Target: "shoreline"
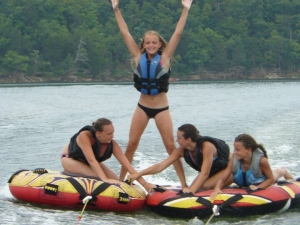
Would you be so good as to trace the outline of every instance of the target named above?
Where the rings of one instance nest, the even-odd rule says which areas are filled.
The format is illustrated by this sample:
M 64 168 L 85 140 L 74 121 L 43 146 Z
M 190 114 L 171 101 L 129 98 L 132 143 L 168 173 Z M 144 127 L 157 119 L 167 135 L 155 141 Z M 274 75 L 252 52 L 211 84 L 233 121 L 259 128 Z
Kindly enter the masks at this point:
M 121 81 L 94 81 L 92 82 L 37 82 L 39 83 L 32 82 L 18 83 L 20 82 L 10 83 L 1 83 L 0 81 L 0 88 L 5 87 L 29 87 L 50 86 L 64 86 L 85 85 L 133 85 L 134 83 L 135 82 Z M 170 82 L 170 85 L 190 84 L 205 83 L 221 83 L 242 82 L 300 82 L 300 78 L 296 79 L 239 79 L 217 80 L 213 79 L 209 80 L 182 80 L 174 82 Z
M 38 76 L 29 76 L 21 74 L 16 76 L 0 76 L 0 85 L 28 85 L 32 84 L 41 85 L 46 84 L 59 85 L 66 84 L 64 85 L 73 84 L 90 84 L 88 85 L 97 84 L 109 84 L 113 83 L 126 84 L 132 84 L 133 82 L 132 77 L 119 79 L 91 78 L 86 78 L 74 76 L 62 77 L 47 78 Z M 276 74 L 272 73 L 263 75 L 261 74 L 247 76 L 239 75 L 235 75 L 223 73 L 221 74 L 204 73 L 200 74 L 187 76 L 173 76 L 169 79 L 170 84 L 184 83 L 195 82 L 221 82 L 244 81 L 258 81 L 262 80 L 267 81 L 292 80 L 290 81 L 300 80 L 300 74 L 283 74 Z

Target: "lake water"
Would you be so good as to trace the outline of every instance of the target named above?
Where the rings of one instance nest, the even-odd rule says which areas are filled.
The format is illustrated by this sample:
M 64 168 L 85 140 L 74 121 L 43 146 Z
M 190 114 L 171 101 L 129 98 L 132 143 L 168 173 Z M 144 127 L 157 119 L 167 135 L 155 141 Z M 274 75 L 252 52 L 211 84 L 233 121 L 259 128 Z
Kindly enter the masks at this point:
M 56 85 L 34 86 L 0 85 L 0 139 L 1 143 L 0 198 L 0 224 L 28 224 L 32 225 L 51 224 L 75 224 L 81 210 L 69 210 L 52 207 L 43 207 L 35 206 L 15 200 L 8 190 L 7 181 L 14 172 L 20 169 L 33 169 L 41 167 L 57 170 L 62 170 L 59 155 L 63 146 L 68 142 L 71 136 L 83 126 L 91 123 L 101 117 L 107 117 L 113 121 L 115 128 L 115 139 L 125 151 L 132 115 L 137 103 L 139 95 L 131 84 L 98 84 L 94 85 Z M 254 136 L 258 142 L 263 144 L 267 150 L 272 168 L 278 167 L 283 165 L 289 168 L 294 177 L 300 177 L 299 157 L 300 151 L 300 81 L 271 81 L 237 82 L 172 83 L 168 94 L 175 135 L 178 127 L 185 123 L 192 123 L 197 127 L 201 134 L 217 137 L 226 141 L 232 149 L 233 140 L 239 133 L 248 133 Z M 158 216 L 146 208 L 142 211 L 131 213 L 124 213 L 85 211 L 79 224 L 176 224 L 205 224 L 207 219 L 200 220 L 196 219 L 190 220 L 172 219 Z M 138 171 L 168 157 L 153 120 L 151 120 L 143 135 L 132 164 Z M 300 209 L 260 216 L 237 218 L 214 217 L 209 224 L 298 224 Z M 172 166 L 161 173 L 145 177 L 148 181 L 158 184 L 180 184 L 175 172 Z M 196 173 L 184 163 L 186 176 L 189 183 L 194 179 Z M 120 167 L 116 160 L 112 158 L 105 163 L 119 174 Z

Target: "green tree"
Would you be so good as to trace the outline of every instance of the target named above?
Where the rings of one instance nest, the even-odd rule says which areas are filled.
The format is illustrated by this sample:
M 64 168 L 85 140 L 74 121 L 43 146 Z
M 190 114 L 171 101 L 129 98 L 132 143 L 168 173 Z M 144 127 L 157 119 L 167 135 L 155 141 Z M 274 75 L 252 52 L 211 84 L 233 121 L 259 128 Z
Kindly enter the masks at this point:
M 11 73 L 15 75 L 19 73 L 20 72 L 22 73 L 26 73 L 28 70 L 28 64 L 29 58 L 26 56 L 20 55 L 17 53 L 13 51 L 9 50 L 5 55 L 3 59 L 3 65 L 7 72 Z
M 268 52 L 267 57 L 268 55 L 268 61 L 269 67 L 277 67 L 280 73 L 281 73 L 282 67 L 283 66 L 282 64 L 286 55 L 289 54 L 287 46 L 288 46 L 288 44 L 287 40 L 283 37 L 279 35 L 277 31 L 273 31 L 270 38 L 266 41 L 266 43 L 268 47 Z

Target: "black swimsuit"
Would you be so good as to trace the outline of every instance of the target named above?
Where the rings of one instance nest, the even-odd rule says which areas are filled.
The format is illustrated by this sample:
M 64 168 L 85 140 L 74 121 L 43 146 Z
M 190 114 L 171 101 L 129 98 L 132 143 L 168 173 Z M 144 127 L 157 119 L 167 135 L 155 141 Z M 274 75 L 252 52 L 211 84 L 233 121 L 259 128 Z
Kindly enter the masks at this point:
M 138 105 L 146 114 L 149 118 L 154 118 L 157 114 L 161 112 L 169 109 L 169 106 L 165 107 L 166 108 L 161 108 L 155 109 L 149 108 L 144 106 L 139 103 L 138 104 Z

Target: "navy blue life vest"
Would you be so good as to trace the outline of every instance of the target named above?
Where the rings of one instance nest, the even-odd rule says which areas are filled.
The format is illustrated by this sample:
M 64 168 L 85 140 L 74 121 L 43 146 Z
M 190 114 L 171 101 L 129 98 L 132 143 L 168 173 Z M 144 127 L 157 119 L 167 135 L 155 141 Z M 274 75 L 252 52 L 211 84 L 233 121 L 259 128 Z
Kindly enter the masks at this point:
M 137 67 L 134 71 L 134 83 L 135 81 L 134 87 L 139 91 L 144 94 L 151 95 L 156 95 L 162 92 L 168 92 L 169 81 L 170 75 L 170 70 L 166 71 L 165 67 L 161 65 L 161 55 L 158 54 L 157 53 L 153 59 L 149 60 L 146 53 L 142 53 L 139 63 Z
M 203 160 L 202 149 L 202 143 L 206 141 L 208 141 L 215 145 L 217 152 L 218 156 L 214 161 L 213 159 L 212 165 L 209 176 L 210 177 L 220 171 L 226 168 L 229 162 L 229 151 L 230 153 L 229 147 L 224 141 L 216 138 L 214 138 L 207 136 L 201 136 L 196 142 L 196 161 L 195 163 L 191 156 L 189 150 L 185 149 L 184 152 L 184 158 L 187 164 L 188 164 L 194 169 L 197 171 L 201 172 L 201 168 Z
M 83 131 L 88 130 L 90 131 L 94 140 L 94 144 L 92 146 L 93 151 L 96 159 L 98 162 L 102 162 L 110 158 L 112 154 L 113 150 L 113 146 L 112 142 L 108 144 L 108 147 L 105 152 L 103 156 L 99 157 L 101 143 L 98 140 L 95 135 L 95 132 L 91 125 L 90 127 L 89 125 L 88 125 L 79 130 L 79 132 L 74 135 L 70 140 L 69 147 L 68 146 L 69 157 L 85 163 L 88 164 L 88 162 L 86 159 L 82 150 L 78 145 L 76 141 L 77 136 Z

